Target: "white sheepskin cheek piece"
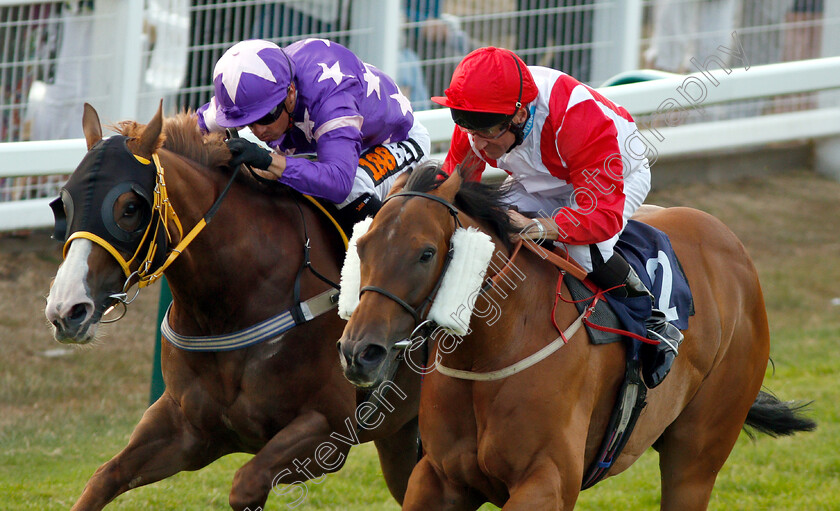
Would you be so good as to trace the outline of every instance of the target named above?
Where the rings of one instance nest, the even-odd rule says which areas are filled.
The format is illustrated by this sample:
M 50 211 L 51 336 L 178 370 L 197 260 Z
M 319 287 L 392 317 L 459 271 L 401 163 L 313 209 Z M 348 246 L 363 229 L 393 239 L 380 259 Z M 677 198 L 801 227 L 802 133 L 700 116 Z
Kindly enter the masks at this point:
M 340 290 L 338 302 L 338 314 L 343 320 L 348 320 L 359 303 L 360 283 L 360 260 L 357 249 L 357 240 L 367 232 L 373 219 L 369 217 L 355 224 L 351 238 L 348 244 L 348 248 L 342 268 L 340 282 Z
M 479 290 L 483 282 L 486 270 L 493 255 L 495 246 L 489 236 L 475 228 L 471 227 L 467 229 L 458 228 L 452 238 L 453 258 L 447 270 L 428 316 L 432 321 L 458 335 L 465 335 L 469 328 L 469 323 Z

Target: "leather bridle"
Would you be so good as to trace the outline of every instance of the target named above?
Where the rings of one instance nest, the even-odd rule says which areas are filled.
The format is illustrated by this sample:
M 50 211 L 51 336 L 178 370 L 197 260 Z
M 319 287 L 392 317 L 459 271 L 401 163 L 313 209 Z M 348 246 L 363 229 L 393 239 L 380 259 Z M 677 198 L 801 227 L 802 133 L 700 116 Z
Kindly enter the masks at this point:
M 421 322 L 421 318 L 428 313 L 428 309 L 432 302 L 440 287 L 447 270 L 453 258 L 454 252 L 451 240 L 450 240 L 448 253 L 444 262 L 442 270 L 434 287 L 426 297 L 417 307 L 413 307 L 404 300 L 393 293 L 380 287 L 371 285 L 360 288 L 360 295 L 367 291 L 378 293 L 390 299 L 399 305 L 412 316 L 416 327 L 422 325 L 432 328 L 425 320 Z M 437 202 L 447 207 L 450 214 L 454 220 L 457 228 L 463 226 L 458 216 L 460 212 L 454 205 L 442 198 L 426 193 L 414 191 L 405 191 L 390 195 L 383 203 L 383 207 L 389 200 L 399 197 L 407 197 L 416 196 Z

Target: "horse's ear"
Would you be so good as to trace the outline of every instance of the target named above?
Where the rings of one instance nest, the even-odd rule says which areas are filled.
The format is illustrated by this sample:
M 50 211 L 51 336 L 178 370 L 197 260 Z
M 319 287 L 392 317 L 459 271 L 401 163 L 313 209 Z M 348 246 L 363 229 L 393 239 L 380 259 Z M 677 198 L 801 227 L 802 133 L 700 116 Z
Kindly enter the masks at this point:
M 466 156 L 462 162 L 456 166 L 455 173 L 460 174 L 463 181 L 471 181 L 477 173 L 485 167 L 486 162 L 479 157 L 476 153 L 471 151 Z
M 102 131 L 100 119 L 96 111 L 92 105 L 85 103 L 84 106 L 82 123 L 88 151 L 98 142 L 102 139 Z
M 408 180 L 410 176 L 410 172 L 405 172 L 400 174 L 394 182 L 388 194 L 388 196 L 401 192 Z
M 149 158 L 157 151 L 162 142 L 160 135 L 162 130 L 163 122 L 162 105 L 163 101 L 161 100 L 159 107 L 155 115 L 142 132 L 135 146 L 135 150 L 138 155 Z
M 484 167 L 485 162 L 474 153 L 470 152 L 466 156 L 462 162 L 458 164 L 446 180 L 437 190 L 437 194 L 450 202 L 454 202 L 455 197 L 463 182 L 473 179 L 475 173 Z
M 455 197 L 463 182 L 463 179 L 460 173 L 456 170 L 437 188 L 436 195 L 450 202 L 454 202 Z

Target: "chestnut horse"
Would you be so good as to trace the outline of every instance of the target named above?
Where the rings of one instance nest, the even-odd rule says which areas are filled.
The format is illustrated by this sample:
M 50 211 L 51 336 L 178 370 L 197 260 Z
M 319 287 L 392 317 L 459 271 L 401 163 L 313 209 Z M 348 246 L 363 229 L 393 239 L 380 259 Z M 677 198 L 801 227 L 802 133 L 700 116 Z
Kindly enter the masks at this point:
M 593 346 L 582 328 L 557 352 L 530 367 L 505 377 L 504 370 L 547 346 L 558 334 L 551 321 L 558 277 L 557 268 L 532 251 L 522 250 L 514 257 L 510 252 L 513 233 L 498 192 L 462 178 L 456 171 L 447 180 L 437 166 L 416 168 L 400 194 L 394 190 L 365 233 L 356 240 L 361 294 L 339 344 L 346 377 L 359 386 L 374 385 L 388 369 L 394 344 L 410 336 L 429 299 L 444 293 L 440 281 L 450 247 L 457 224 L 485 232 L 493 244 L 489 276 L 511 271 L 507 258 L 525 278 L 518 286 L 502 286 L 498 280 L 475 297 L 484 317 L 472 317 L 469 334 L 458 340 L 436 329 L 420 397 L 420 428 L 425 455 L 411 475 L 403 510 L 473 510 L 488 501 L 507 510 L 572 510 L 581 490 L 584 471 L 598 454 L 625 370 L 625 347 L 621 343 Z M 798 414 L 798 409 L 759 392 L 768 362 L 769 334 L 763 299 L 755 268 L 740 241 L 719 220 L 699 211 L 686 208 L 653 209 L 642 220 L 668 233 L 691 285 L 696 309 L 672 371 L 663 384 L 648 392 L 647 403 L 625 448 L 608 473 L 608 477 L 624 471 L 652 445 L 659 453 L 662 489 L 661 509 L 682 511 L 706 509 L 716 477 L 745 424 L 774 435 L 813 429 L 814 423 Z M 580 316 L 573 305 L 560 302 L 554 319 L 562 329 Z M 474 381 L 452 371 L 462 371 L 489 381 Z M 497 315 L 487 314 L 492 302 L 500 308 Z
M 121 293 L 140 276 L 158 275 L 140 266 L 140 256 L 125 262 L 141 243 L 144 253 L 154 235 L 138 236 L 150 225 L 164 226 L 173 246 L 193 235 L 193 227 L 209 222 L 189 244 L 166 251 L 165 274 L 174 298 L 167 318 L 172 331 L 184 336 L 216 336 L 238 332 L 294 306 L 296 292 L 303 301 L 332 289 L 304 265 L 305 244 L 314 270 L 335 282 L 346 249 L 337 230 L 313 204 L 282 186 L 270 189 L 248 176 L 238 174 L 234 180 L 226 164 L 231 156 L 220 134 L 201 137 L 193 115 L 183 114 L 164 120 L 160 109 L 147 126 L 125 121 L 118 128 L 126 142 L 103 140 L 98 114 L 86 104 L 83 125 L 89 153 L 70 181 L 91 180 L 90 194 L 69 198 L 63 194 L 63 214 L 69 219 L 86 215 L 95 219 L 102 211 L 103 223 L 126 239 L 111 245 L 114 253 L 89 237 L 72 235 L 49 295 L 45 311 L 59 342 L 83 344 L 93 339 L 104 310 L 117 300 L 128 301 Z M 235 475 L 229 501 L 233 509 L 261 509 L 274 485 L 301 481 L 340 469 L 352 444 L 375 441 L 384 475 L 392 495 L 401 502 L 411 470 L 417 461 L 417 422 L 418 378 L 407 371 L 408 378 L 394 381 L 404 395 L 387 395 L 388 409 L 382 408 L 376 428 L 357 428 L 357 400 L 364 396 L 346 381 L 335 358 L 335 345 L 344 325 L 331 305 L 326 312 L 262 343 L 226 351 L 188 351 L 162 341 L 162 371 L 167 390 L 144 414 L 124 449 L 95 472 L 73 509 L 99 510 L 123 492 L 170 476 L 182 470 L 197 470 L 232 451 L 256 454 Z M 149 208 L 149 191 L 127 181 L 151 181 L 156 195 L 165 188 L 171 208 Z M 97 193 L 96 183 L 109 179 L 108 172 L 129 172 L 113 189 L 123 193 Z M 128 163 L 113 164 L 107 160 L 128 154 Z M 215 203 L 227 183 L 232 184 L 221 202 Z M 157 171 L 151 159 L 161 162 Z

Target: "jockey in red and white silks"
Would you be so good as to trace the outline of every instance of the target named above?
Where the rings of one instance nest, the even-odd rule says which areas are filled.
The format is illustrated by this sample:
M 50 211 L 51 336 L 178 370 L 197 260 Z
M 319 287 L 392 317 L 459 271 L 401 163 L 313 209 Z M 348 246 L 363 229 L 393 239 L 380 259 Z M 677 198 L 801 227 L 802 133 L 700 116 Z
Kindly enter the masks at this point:
M 478 175 L 490 164 L 507 172 L 511 203 L 519 210 L 508 213 L 523 238 L 551 240 L 564 245 L 571 257 L 586 269 L 590 280 L 619 298 L 653 296 L 630 265 L 614 248 L 629 219 L 642 204 L 650 190 L 650 168 L 645 154 L 648 147 L 627 110 L 565 73 L 542 67 L 528 67 L 511 51 L 491 46 L 473 51 L 456 67 L 445 96 L 431 98 L 449 109 L 456 126 L 444 167 L 450 173 L 463 161 L 471 169 L 478 160 Z M 654 347 L 645 343 L 642 370 L 643 379 L 650 389 L 657 386 L 668 373 L 683 337 L 678 328 L 669 322 L 664 311 L 651 307 L 651 315 L 645 321 L 648 337 L 660 343 Z
M 496 159 L 484 153 L 480 138 L 456 127 L 445 166 L 451 170 L 471 151 L 489 164 L 507 172 L 512 201 L 526 216 L 552 217 L 559 232 L 558 241 L 566 244 L 569 254 L 590 273 L 593 269 L 589 245 L 595 244 L 605 262 L 611 257 L 616 242 L 627 221 L 643 202 L 650 188 L 650 168 L 644 155 L 645 147 L 631 116 L 627 111 L 565 73 L 544 67 L 529 67 L 536 95 L 522 106 L 527 110 L 527 119 L 521 129 L 521 141 Z M 512 74 L 518 80 L 515 67 Z

